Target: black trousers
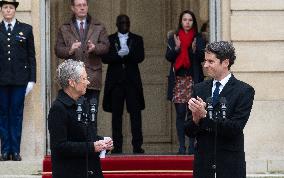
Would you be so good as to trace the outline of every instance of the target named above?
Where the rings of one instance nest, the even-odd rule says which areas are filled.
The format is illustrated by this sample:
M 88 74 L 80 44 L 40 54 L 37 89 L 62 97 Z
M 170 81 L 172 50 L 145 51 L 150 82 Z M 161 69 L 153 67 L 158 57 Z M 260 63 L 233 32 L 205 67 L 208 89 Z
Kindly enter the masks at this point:
M 140 149 L 143 143 L 142 128 L 141 114 L 141 110 L 139 108 L 139 101 L 137 97 L 137 90 L 133 86 L 125 84 L 126 85 L 122 84 L 117 86 L 112 90 L 112 135 L 114 143 L 114 147 L 117 149 L 122 149 L 123 140 L 122 129 L 122 118 L 124 106 L 124 101 L 126 101 L 127 111 L 129 112 L 130 116 L 131 125 L 132 141 L 133 149 Z

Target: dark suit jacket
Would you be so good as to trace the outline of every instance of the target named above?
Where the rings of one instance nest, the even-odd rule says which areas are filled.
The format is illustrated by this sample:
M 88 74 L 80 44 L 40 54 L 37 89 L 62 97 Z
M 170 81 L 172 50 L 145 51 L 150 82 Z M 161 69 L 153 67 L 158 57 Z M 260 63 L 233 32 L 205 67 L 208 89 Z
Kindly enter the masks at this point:
M 57 99 L 53 103 L 50 109 L 48 117 L 48 127 L 50 134 L 51 157 L 52 161 L 52 178 L 80 178 L 85 177 L 86 169 L 86 151 L 88 151 L 89 172 L 91 170 L 94 174 L 88 176 L 91 178 L 103 178 L 100 161 L 99 153 L 95 151 L 93 142 L 104 138 L 96 136 L 96 127 L 94 123 L 90 123 L 88 127 L 88 135 L 87 133 L 85 124 L 77 121 L 76 105 L 76 101 L 71 98 L 64 92 L 60 89 Z M 88 140 L 88 143 L 85 141 Z
M 60 28 L 58 32 L 57 39 L 55 47 L 55 53 L 58 58 L 65 59 L 72 59 L 79 60 L 84 62 L 90 83 L 88 86 L 88 89 L 100 90 L 102 86 L 102 70 L 101 55 L 107 53 L 109 48 L 108 34 L 103 24 L 96 19 L 88 15 L 87 20 L 87 26 L 86 30 L 85 38 L 81 39 L 79 33 L 78 29 L 75 24 L 76 22 L 75 17 L 63 24 Z M 76 50 L 74 54 L 70 56 L 69 51 L 72 45 L 76 40 L 82 43 L 81 47 L 77 50 Z M 87 42 L 90 40 L 96 46 L 94 51 L 90 53 L 87 52 Z
M 0 86 L 11 85 L 26 85 L 30 81 L 36 82 L 36 66 L 35 53 L 34 38 L 32 28 L 30 25 L 16 21 L 15 25 L 11 33 L 11 36 L 9 36 L 6 30 L 3 20 L 0 24 L 0 42 L 1 40 L 0 47 Z
M 139 110 L 144 110 L 145 106 L 142 83 L 139 69 L 138 64 L 144 60 L 144 49 L 143 38 L 140 36 L 129 32 L 129 37 L 127 41 L 127 44 L 129 48 L 129 54 L 122 58 L 117 54 L 120 49 L 120 44 L 117 32 L 109 36 L 110 46 L 109 53 L 103 56 L 103 63 L 108 64 L 107 72 L 106 77 L 104 94 L 103 101 L 103 109 L 108 112 L 112 112 L 111 101 L 111 93 L 113 88 L 126 83 L 132 86 L 134 86 L 138 94 L 137 97 L 139 105 L 137 106 Z
M 250 85 L 238 80 L 232 75 L 220 94 L 220 97 L 225 97 L 227 101 L 226 119 L 219 118 L 217 122 L 217 178 L 245 178 L 246 170 L 244 147 L 244 137 L 243 130 L 249 118 L 253 103 L 255 91 Z M 211 167 L 213 163 L 214 153 L 214 145 L 215 123 L 207 117 L 205 118 L 197 125 L 192 121 L 192 117 L 189 111 L 188 121 L 186 124 L 186 132 L 191 137 L 196 137 L 197 141 L 194 168 L 194 172 L 195 178 L 211 178 L 213 175 L 213 171 Z M 207 80 L 194 86 L 192 97 L 200 96 L 205 101 L 211 94 L 213 82 L 212 80 Z M 215 111 L 219 108 L 219 103 L 214 108 Z

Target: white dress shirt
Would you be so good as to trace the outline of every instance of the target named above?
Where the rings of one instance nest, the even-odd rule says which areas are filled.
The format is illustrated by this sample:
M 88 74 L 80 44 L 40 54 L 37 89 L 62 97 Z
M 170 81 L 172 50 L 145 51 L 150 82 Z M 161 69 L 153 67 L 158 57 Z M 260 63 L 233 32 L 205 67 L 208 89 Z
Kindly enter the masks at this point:
M 80 25 L 81 27 L 80 23 L 83 22 L 84 23 L 83 28 L 84 29 L 86 29 L 86 19 L 82 20 L 80 20 L 76 19 L 76 21 L 78 29 L 80 29 Z
M 127 45 L 127 41 L 129 37 L 128 34 L 129 33 L 123 34 L 122 34 L 118 32 L 118 37 L 120 42 L 121 50 L 125 51 L 129 51 L 129 49 Z
M 8 24 L 11 24 L 11 29 L 12 31 L 14 27 L 16 22 L 16 19 L 15 18 L 9 23 L 4 20 L 3 19 L 5 26 L 6 30 L 8 30 Z
M 224 87 L 227 83 L 231 77 L 232 75 L 230 72 L 225 78 L 220 81 L 216 80 L 213 80 L 212 95 L 210 96 L 213 96 L 213 93 L 216 87 L 216 82 L 220 82 L 221 84 L 219 87 L 219 94 L 220 94 Z

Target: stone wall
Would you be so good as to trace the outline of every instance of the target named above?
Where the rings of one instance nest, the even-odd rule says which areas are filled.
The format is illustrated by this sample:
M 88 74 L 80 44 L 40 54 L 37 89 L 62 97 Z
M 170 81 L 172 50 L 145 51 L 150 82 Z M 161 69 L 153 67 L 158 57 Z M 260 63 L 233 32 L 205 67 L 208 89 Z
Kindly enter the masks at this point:
M 31 92 L 27 97 L 26 95 L 25 104 L 24 115 L 22 136 L 21 153 L 24 160 L 29 160 L 29 161 L 42 159 L 45 151 L 45 114 L 44 107 L 45 109 L 44 101 L 45 97 L 42 92 L 41 86 L 45 81 L 41 79 L 41 75 L 43 71 L 41 69 L 41 45 L 40 22 L 40 1 L 36 0 L 19 0 L 19 5 L 16 13 L 16 17 L 19 21 L 27 23 L 33 26 L 33 30 L 35 42 L 36 57 L 37 67 L 37 80 L 36 84 Z
M 232 69 L 234 73 L 238 78 L 247 82 L 255 88 L 256 94 L 251 116 L 245 129 L 245 147 L 248 172 L 282 172 L 284 169 L 284 135 L 282 132 L 284 125 L 283 116 L 284 112 L 283 101 L 284 97 L 283 93 L 284 87 L 283 76 L 284 78 L 284 33 L 283 29 L 284 25 L 284 1 L 280 0 L 229 0 L 222 0 L 222 37 L 226 40 L 232 40 L 237 52 L 237 59 L 235 64 Z

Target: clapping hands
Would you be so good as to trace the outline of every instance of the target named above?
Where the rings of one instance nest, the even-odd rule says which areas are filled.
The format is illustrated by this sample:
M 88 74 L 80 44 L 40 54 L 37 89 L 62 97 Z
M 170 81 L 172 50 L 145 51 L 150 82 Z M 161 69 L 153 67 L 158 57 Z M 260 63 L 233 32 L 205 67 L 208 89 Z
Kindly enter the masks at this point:
M 123 57 L 129 54 L 129 49 L 127 48 L 122 48 L 118 51 L 118 55 L 121 57 Z
M 112 150 L 113 148 L 113 142 L 111 138 L 109 137 L 105 137 L 104 140 L 99 140 L 95 142 L 94 141 L 95 152 L 100 152 L 104 150 Z

